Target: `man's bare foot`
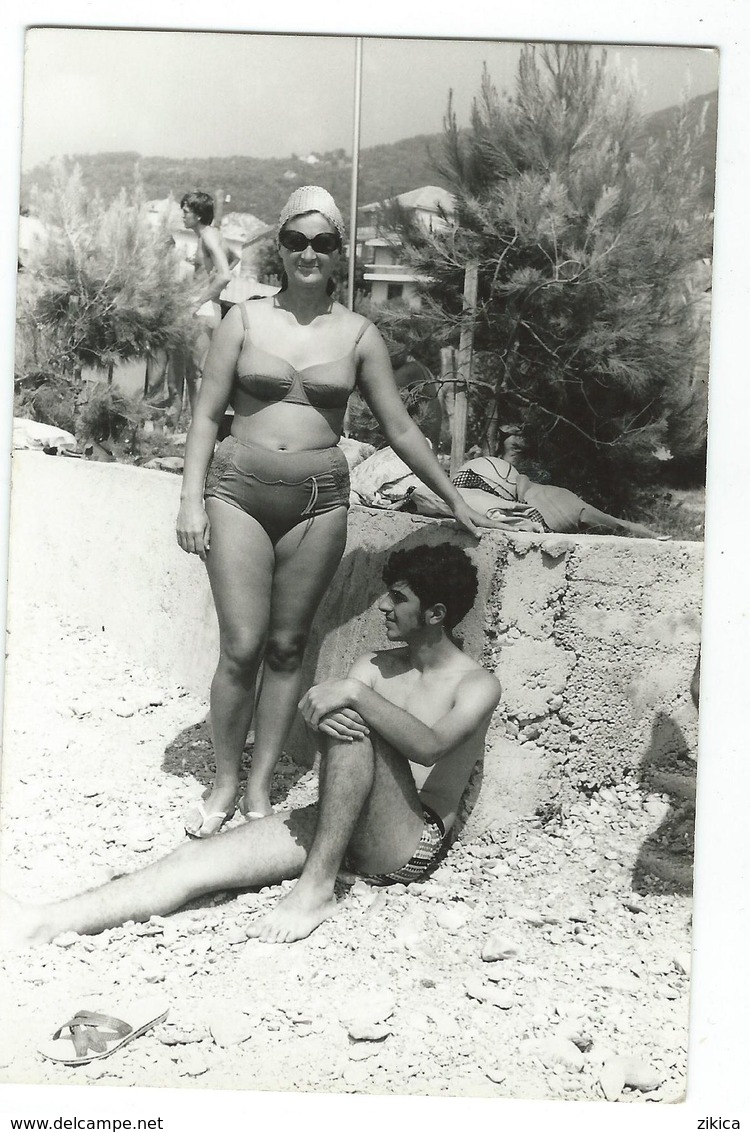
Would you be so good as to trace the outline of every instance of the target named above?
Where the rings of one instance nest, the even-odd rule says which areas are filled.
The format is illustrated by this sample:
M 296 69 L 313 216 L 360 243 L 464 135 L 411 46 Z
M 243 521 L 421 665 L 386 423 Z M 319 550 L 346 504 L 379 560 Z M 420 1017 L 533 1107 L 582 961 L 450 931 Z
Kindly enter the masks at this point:
M 231 819 L 236 811 L 237 784 L 225 786 L 216 785 L 203 793 L 202 800 L 191 808 L 185 818 L 185 830 L 188 835 L 195 838 L 205 838 L 215 835 Z
M 25 905 L 5 894 L 0 892 L 0 951 L 18 950 L 48 942 L 52 939 L 51 933 L 45 932 L 42 908 L 32 905 Z
M 299 882 L 289 894 L 282 898 L 270 912 L 252 923 L 248 929 L 248 935 L 266 943 L 290 943 L 306 938 L 323 922 L 334 914 L 337 906 L 335 898 L 329 894 L 322 896 L 313 894 L 300 887 Z

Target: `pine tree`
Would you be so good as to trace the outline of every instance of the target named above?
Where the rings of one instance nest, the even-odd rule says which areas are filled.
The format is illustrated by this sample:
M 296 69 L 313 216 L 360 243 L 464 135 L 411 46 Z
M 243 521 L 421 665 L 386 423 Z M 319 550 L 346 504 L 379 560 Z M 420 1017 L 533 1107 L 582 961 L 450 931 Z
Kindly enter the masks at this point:
M 478 261 L 480 283 L 475 332 L 475 357 L 483 380 L 474 399 L 478 441 L 493 416 L 502 423 L 521 420 L 535 456 L 548 468 L 552 479 L 611 506 L 625 504 L 632 488 L 648 480 L 669 451 L 671 418 L 683 411 L 696 354 L 696 323 L 685 297 L 687 275 L 710 247 L 709 219 L 700 201 L 700 177 L 692 171 L 691 152 L 702 126 L 682 111 L 659 146 L 644 139 L 644 120 L 628 87 L 589 46 L 527 47 L 520 60 L 514 95 L 500 98 L 485 69 L 468 130 L 460 131 L 450 100 L 445 124 L 444 153 L 440 170 L 455 195 L 454 227 L 447 237 L 404 232 L 412 266 L 431 279 L 425 289 L 423 314 L 432 319 L 436 344 L 457 344 L 464 272 L 470 260 Z
M 48 374 L 50 383 L 67 383 L 74 399 L 80 399 L 82 368 L 89 366 L 104 369 L 111 375 L 115 364 L 141 357 L 158 348 L 175 346 L 185 332 L 185 305 L 166 230 L 155 232 L 147 217 L 138 183 L 130 195 L 123 189 L 117 199 L 106 208 L 99 197 L 86 194 L 79 168 L 57 163 L 51 187 L 39 195 L 33 211 L 46 225 L 50 238 L 45 252 L 25 279 L 19 302 L 19 340 L 17 381 L 23 386 L 39 386 L 38 377 Z

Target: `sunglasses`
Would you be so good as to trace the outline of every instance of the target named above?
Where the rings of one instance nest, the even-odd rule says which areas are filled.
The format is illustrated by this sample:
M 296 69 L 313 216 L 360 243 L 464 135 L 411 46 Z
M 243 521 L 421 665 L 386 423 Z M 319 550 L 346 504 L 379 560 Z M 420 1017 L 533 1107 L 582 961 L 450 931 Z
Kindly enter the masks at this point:
M 302 252 L 310 245 L 314 252 L 325 255 L 330 255 L 341 247 L 338 234 L 328 232 L 320 233 L 310 239 L 298 230 L 283 230 L 279 235 L 279 243 L 288 250 L 294 252 Z

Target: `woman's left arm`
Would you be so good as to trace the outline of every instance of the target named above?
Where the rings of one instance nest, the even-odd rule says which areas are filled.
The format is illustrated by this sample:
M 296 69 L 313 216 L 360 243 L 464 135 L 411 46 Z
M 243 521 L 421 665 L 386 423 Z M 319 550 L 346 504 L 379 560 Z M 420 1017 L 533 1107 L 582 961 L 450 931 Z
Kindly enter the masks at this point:
M 457 522 L 473 535 L 479 537 L 477 527 L 493 528 L 502 526 L 470 508 L 440 466 L 432 449 L 416 424 L 409 416 L 398 392 L 386 346 L 378 330 L 371 324 L 360 340 L 357 352 L 359 389 L 392 448 L 409 466 L 415 474 L 447 504 Z

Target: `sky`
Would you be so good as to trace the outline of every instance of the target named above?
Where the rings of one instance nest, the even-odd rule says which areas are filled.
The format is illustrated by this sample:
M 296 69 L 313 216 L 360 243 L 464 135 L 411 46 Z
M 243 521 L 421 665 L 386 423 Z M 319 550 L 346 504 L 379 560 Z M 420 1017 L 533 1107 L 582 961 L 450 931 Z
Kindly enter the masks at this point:
M 27 32 L 24 89 L 23 167 L 27 169 L 54 156 L 128 150 L 147 156 L 186 157 L 250 156 L 279 157 L 340 148 L 352 151 L 355 41 L 352 37 L 36 28 Z M 466 124 L 485 61 L 498 90 L 512 90 L 521 45 L 516 42 L 366 37 L 362 57 L 361 144 L 363 148 L 420 134 L 440 132 L 451 88 L 460 124 Z M 715 51 L 682 47 L 612 47 L 608 55 L 613 66 L 632 75 L 644 109 L 650 111 L 717 88 L 718 55 Z

